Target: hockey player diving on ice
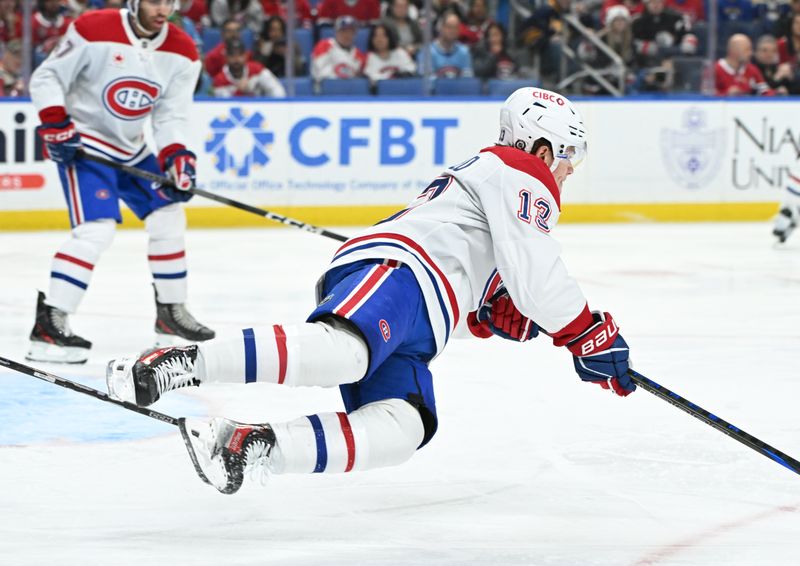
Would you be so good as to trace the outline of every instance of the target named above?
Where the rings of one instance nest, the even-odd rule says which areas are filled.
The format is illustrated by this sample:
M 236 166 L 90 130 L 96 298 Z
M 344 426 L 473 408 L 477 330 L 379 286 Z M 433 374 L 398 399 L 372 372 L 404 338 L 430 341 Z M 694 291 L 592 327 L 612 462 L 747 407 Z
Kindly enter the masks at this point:
M 578 377 L 625 397 L 637 388 L 627 374 L 629 349 L 610 313 L 591 310 L 577 283 L 568 274 L 560 256 L 560 247 L 551 234 L 559 219 L 563 184 L 587 154 L 586 132 L 579 111 L 561 94 L 535 88 L 522 88 L 511 94 L 500 110 L 500 133 L 497 143 L 445 170 L 406 208 L 351 238 L 339 248 L 317 286 L 318 305 L 304 323 L 245 328 L 234 339 L 209 341 L 199 345 L 159 349 L 109 362 L 106 379 L 111 397 L 147 407 L 170 390 L 213 382 L 282 384 L 288 386 L 339 386 L 346 411 L 321 413 L 285 422 L 240 423 L 224 418 L 184 420 L 181 429 L 198 473 L 222 493 L 233 493 L 241 487 L 245 473 L 341 473 L 402 464 L 435 436 L 438 420 L 430 362 L 443 351 L 452 335 L 468 330 L 482 339 L 495 335 L 522 343 L 543 333 L 572 353 Z
M 214 338 L 214 332 L 200 323 L 187 311 L 187 273 L 184 237 L 187 218 L 180 204 L 193 196 L 185 190 L 195 185 L 195 155 L 186 147 L 193 93 L 201 69 L 195 45 L 186 33 L 166 21 L 178 4 L 173 0 L 127 0 L 127 9 L 89 10 L 72 23 L 54 51 L 33 73 L 30 83 L 31 96 L 42 123 L 37 129 L 51 160 L 56 163 L 68 209 L 71 232 L 52 259 L 48 294 L 39 293 L 28 360 L 83 364 L 87 359 L 92 343 L 72 332 L 67 317 L 76 311 L 90 283 L 93 270 L 104 251 L 111 245 L 117 224 L 121 222 L 120 198 L 144 224 L 149 237 L 148 261 L 155 288 L 157 344 L 197 342 Z M 162 187 L 81 157 L 81 151 L 161 175 L 164 171 L 174 180 L 178 189 Z M 155 157 L 146 146 L 143 134 L 145 121 L 149 116 L 158 153 Z

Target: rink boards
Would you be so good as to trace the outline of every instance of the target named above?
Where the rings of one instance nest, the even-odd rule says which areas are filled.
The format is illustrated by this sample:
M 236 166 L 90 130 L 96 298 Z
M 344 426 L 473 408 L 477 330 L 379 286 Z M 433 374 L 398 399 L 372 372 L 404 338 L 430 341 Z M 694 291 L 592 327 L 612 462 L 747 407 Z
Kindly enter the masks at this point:
M 316 224 L 353 225 L 373 223 L 405 205 L 449 166 L 461 163 L 495 140 L 500 100 L 426 99 L 408 100 L 344 98 L 340 99 L 252 100 L 198 100 L 193 107 L 189 146 L 198 155 L 198 187 Z M 773 214 L 792 176 L 800 178 L 800 127 L 796 121 L 800 103 L 788 100 L 687 98 L 664 100 L 620 99 L 578 99 L 589 135 L 589 158 L 568 182 L 564 197 L 563 222 L 693 221 L 762 220 Z M 42 158 L 33 132 L 39 120 L 31 103 L 5 100 L 0 103 L 0 229 L 46 229 L 66 226 L 62 191 L 55 166 Z M 268 226 L 263 219 L 195 197 L 187 209 L 192 226 Z

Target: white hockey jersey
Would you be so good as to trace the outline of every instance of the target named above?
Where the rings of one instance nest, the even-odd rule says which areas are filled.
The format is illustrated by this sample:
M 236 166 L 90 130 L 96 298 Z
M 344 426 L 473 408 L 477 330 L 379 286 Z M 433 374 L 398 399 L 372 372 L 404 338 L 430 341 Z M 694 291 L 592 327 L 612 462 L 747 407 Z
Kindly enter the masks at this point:
M 151 117 L 154 137 L 158 152 L 173 144 L 188 145 L 188 122 L 194 90 L 201 68 L 196 48 L 190 37 L 172 24 L 165 25 L 157 36 L 151 39 L 138 38 L 129 24 L 127 9 L 90 11 L 83 14 L 70 26 L 58 46 L 33 74 L 30 83 L 31 98 L 38 111 L 53 107 L 65 107 L 82 137 L 82 144 L 87 151 L 133 164 L 144 158 L 147 154 L 143 130 L 146 117 Z
M 410 206 L 349 240 L 336 252 L 330 268 L 361 260 L 381 258 L 398 260 L 412 269 L 423 292 L 439 352 L 458 326 L 492 294 L 502 280 L 517 308 L 547 331 L 559 345 L 587 328 L 592 320 L 586 301 L 577 283 L 568 274 L 560 256 L 560 246 L 549 234 L 560 216 L 560 195 L 552 173 L 541 159 L 512 147 L 497 146 L 484 149 L 478 155 L 448 169 L 427 188 Z

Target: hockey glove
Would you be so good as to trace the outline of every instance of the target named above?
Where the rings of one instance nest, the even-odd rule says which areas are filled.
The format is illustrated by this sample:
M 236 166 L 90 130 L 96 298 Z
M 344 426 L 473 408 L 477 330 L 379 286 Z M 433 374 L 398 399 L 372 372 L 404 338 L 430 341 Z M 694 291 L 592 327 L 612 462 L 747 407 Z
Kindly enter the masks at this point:
M 47 153 L 52 160 L 65 166 L 69 166 L 75 161 L 77 152 L 81 147 L 80 136 L 69 116 L 61 109 L 57 112 L 52 112 L 49 116 L 40 114 L 42 118 L 42 124 L 36 128 L 36 132 L 42 139 L 45 145 Z
M 185 202 L 191 199 L 194 195 L 186 191 L 195 187 L 196 181 L 196 157 L 194 153 L 182 147 L 170 152 L 167 150 L 162 152 L 160 158 L 162 169 L 175 183 L 175 187 L 164 187 L 164 191 L 171 200 L 179 202 Z
M 635 391 L 636 386 L 627 374 L 629 367 L 629 349 L 627 343 L 619 334 L 619 329 L 610 314 L 592 311 L 594 323 L 580 335 L 567 344 L 567 349 L 573 354 L 575 370 L 583 381 L 595 383 L 606 389 L 610 389 L 616 394 L 624 397 Z
M 524 342 L 538 336 L 539 328 L 537 324 L 525 316 L 517 309 L 505 288 L 501 288 L 498 292 L 478 309 L 476 317 L 477 321 L 485 326 L 490 333 L 512 341 Z

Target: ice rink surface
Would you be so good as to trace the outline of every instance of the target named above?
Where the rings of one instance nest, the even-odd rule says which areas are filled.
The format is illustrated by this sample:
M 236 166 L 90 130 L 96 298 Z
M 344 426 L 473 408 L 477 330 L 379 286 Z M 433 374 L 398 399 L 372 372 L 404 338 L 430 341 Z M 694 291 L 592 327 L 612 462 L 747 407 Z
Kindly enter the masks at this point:
M 440 428 L 432 442 L 402 467 L 357 474 L 272 477 L 266 486 L 248 483 L 234 496 L 221 495 L 197 478 L 175 428 L 32 378 L 0 369 L 0 563 L 6 565 L 258 565 L 262 564 L 669 565 L 797 565 L 800 555 L 800 477 L 642 390 L 623 400 L 577 379 L 568 353 L 542 336 L 523 346 L 498 339 L 453 341 L 434 365 Z M 773 249 L 768 223 L 701 225 L 564 225 L 556 229 L 570 273 L 580 281 L 592 307 L 611 311 L 621 326 L 637 370 L 794 457 L 800 457 L 800 235 L 781 250 Z M 188 236 L 191 311 L 220 333 L 250 326 L 303 320 L 313 307 L 313 285 L 338 243 L 295 230 L 191 231 Z M 95 344 L 90 362 L 84 367 L 41 367 L 102 389 L 104 365 L 109 358 L 150 346 L 154 313 L 143 232 L 122 230 L 95 270 L 94 280 L 72 327 Z M 50 258 L 66 233 L 0 233 L 0 355 L 23 361 L 34 313 L 36 287 L 46 289 Z M 259 385 L 211 386 L 170 394 L 153 408 L 174 415 L 222 415 L 241 420 L 275 421 L 342 407 L 337 391 Z

